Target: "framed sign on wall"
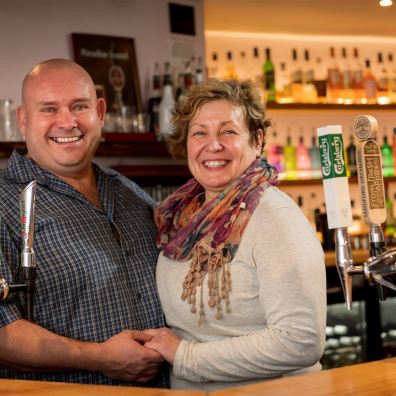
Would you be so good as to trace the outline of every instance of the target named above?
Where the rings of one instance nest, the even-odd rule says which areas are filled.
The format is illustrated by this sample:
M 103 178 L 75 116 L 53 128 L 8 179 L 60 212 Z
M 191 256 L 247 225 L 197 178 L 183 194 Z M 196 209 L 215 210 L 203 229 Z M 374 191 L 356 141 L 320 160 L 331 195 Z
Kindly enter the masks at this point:
M 88 34 L 72 33 L 72 39 L 75 61 L 88 71 L 94 82 L 98 96 L 104 97 L 107 103 L 107 111 L 115 116 L 119 116 L 123 117 L 125 112 L 137 114 L 142 112 L 142 107 L 141 92 L 135 52 L 134 39 L 132 38 Z

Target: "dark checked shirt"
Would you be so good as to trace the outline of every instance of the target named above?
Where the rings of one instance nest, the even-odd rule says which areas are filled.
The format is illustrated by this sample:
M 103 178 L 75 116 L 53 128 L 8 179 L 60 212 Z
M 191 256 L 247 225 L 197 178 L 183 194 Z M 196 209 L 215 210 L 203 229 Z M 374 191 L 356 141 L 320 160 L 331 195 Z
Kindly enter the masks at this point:
M 37 180 L 36 198 L 34 248 L 37 266 L 37 274 L 33 314 L 35 323 L 57 334 L 79 340 L 101 342 L 126 329 L 140 330 L 164 326 L 164 320 L 155 285 L 155 267 L 158 253 L 155 244 L 155 227 L 152 220 L 152 200 L 132 182 L 115 171 L 102 169 L 94 164 L 102 209 L 98 209 L 76 190 L 52 174 L 40 168 L 20 152 L 14 151 L 5 170 L 0 171 L 0 244 L 2 252 L 0 267 L 0 276 L 12 282 L 16 281 L 20 259 L 21 241 L 21 230 L 19 218 L 19 196 L 24 187 L 32 180 Z M 6 378 L 137 386 L 164 387 L 168 385 L 168 369 L 165 365 L 157 377 L 145 385 L 112 380 L 101 374 L 84 371 L 70 371 L 58 373 L 25 373 L 11 370 L 0 364 L 0 378 Z M 0 328 L 22 317 L 24 302 L 22 296 L 15 295 L 4 303 L 0 303 Z

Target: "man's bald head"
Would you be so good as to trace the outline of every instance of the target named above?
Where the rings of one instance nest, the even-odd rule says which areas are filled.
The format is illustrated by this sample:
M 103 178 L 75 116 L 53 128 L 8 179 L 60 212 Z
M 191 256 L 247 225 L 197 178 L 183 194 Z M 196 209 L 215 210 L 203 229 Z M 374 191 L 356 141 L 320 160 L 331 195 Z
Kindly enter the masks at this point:
M 95 91 L 94 84 L 92 79 L 86 70 L 76 63 L 68 59 L 57 58 L 43 61 L 33 67 L 25 77 L 22 84 L 22 104 L 25 105 L 27 93 L 32 83 L 40 81 L 40 78 L 50 73 L 65 70 L 74 70 L 78 72 L 81 76 L 81 78 L 87 79 L 87 83 L 91 84 L 93 91 Z

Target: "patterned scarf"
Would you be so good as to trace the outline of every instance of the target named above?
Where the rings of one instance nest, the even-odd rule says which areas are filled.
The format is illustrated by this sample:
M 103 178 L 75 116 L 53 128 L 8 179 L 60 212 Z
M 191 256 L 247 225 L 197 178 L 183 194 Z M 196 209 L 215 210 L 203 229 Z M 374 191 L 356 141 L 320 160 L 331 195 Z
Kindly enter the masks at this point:
M 197 288 L 200 287 L 199 317 L 199 324 L 204 323 L 203 286 L 204 277 L 208 275 L 209 300 L 208 305 L 212 308 L 216 308 L 216 319 L 220 319 L 222 315 L 221 300 L 224 300 L 226 313 L 230 312 L 230 306 L 229 296 L 231 289 L 231 280 L 228 265 L 236 254 L 242 235 L 254 210 L 257 206 L 266 187 L 270 184 L 277 184 L 277 175 L 275 169 L 268 164 L 264 159 L 256 159 L 241 176 L 209 202 L 205 203 L 205 190 L 194 178 L 190 180 L 161 203 L 155 210 L 155 221 L 158 229 L 157 244 L 165 256 L 176 261 L 187 261 L 192 259 L 189 271 L 184 279 L 183 286 L 182 300 L 186 300 L 191 306 L 191 312 L 196 314 L 196 298 Z

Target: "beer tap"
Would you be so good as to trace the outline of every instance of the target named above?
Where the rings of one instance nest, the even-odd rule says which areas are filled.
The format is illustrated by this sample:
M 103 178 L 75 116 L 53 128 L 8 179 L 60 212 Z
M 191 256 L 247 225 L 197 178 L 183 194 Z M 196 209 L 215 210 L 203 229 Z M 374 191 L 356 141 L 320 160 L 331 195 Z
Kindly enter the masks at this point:
M 20 272 L 19 276 L 20 282 L 12 284 L 8 283 L 5 279 L 0 279 L 0 302 L 4 301 L 9 297 L 11 293 L 19 292 L 23 292 L 25 297 L 26 312 L 25 313 L 26 319 L 33 321 L 33 294 L 35 286 L 36 272 L 36 266 L 35 257 L 33 249 L 34 229 L 34 218 L 36 185 L 36 181 L 32 181 L 21 193 L 19 201 L 20 216 L 22 243 L 21 255 Z
M 385 286 L 396 290 L 396 285 L 383 277 L 396 274 L 396 250 L 385 251 L 383 235 L 381 225 L 386 219 L 385 199 L 382 172 L 382 163 L 379 146 L 374 139 L 378 126 L 374 116 L 358 116 L 354 123 L 354 131 L 359 140 L 356 150 L 357 154 L 358 176 L 364 221 L 370 225 L 370 258 L 361 265 L 355 265 L 353 260 L 352 251 L 347 228 L 352 225 L 352 217 L 348 183 L 345 166 L 344 153 L 344 147 L 342 137 L 342 129 L 340 125 L 318 128 L 318 133 L 327 216 L 329 229 L 335 229 L 336 264 L 343 290 L 347 309 L 352 309 L 352 277 L 356 275 L 363 275 L 370 283 L 379 285 L 380 298 L 385 298 L 380 286 Z

